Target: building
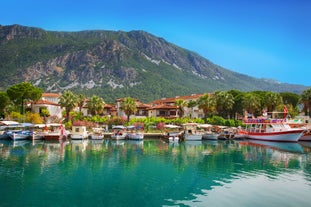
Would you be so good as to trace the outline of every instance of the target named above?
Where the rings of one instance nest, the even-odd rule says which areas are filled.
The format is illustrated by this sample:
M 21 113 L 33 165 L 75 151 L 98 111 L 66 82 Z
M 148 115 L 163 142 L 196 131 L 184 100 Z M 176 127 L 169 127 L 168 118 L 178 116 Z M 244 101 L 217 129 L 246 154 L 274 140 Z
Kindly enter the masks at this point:
M 47 109 L 49 111 L 50 115 L 50 117 L 52 117 L 60 119 L 62 118 L 62 110 L 59 104 L 58 105 L 59 97 L 62 95 L 55 93 L 42 93 L 42 96 L 40 100 L 36 101 L 31 104 L 31 110 L 35 113 L 41 113 L 43 109 Z
M 186 102 L 193 101 L 197 101 L 200 97 L 204 95 L 205 94 L 193 94 L 189 96 L 178 96 L 170 98 L 164 98 L 157 100 L 153 101 L 150 103 L 151 107 L 149 108 L 148 115 L 150 117 L 156 117 L 171 118 L 175 118 L 179 117 L 178 111 L 178 107 L 174 105 L 176 101 L 180 99 L 185 101 Z M 203 111 L 198 108 L 198 106 L 196 106 L 192 108 L 186 107 L 184 107 L 184 112 L 183 116 L 187 116 L 193 118 L 201 118 L 205 117 Z

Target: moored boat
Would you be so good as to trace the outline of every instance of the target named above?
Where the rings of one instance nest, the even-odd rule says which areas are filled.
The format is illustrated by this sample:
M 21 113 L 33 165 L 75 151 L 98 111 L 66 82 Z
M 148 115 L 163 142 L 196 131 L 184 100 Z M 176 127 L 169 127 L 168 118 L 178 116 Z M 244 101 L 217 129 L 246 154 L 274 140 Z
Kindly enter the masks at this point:
M 70 133 L 70 139 L 75 140 L 80 140 L 88 138 L 88 132 L 86 128 L 86 126 L 72 126 L 72 129 Z
M 19 122 L 11 121 L 0 121 L 0 139 L 8 139 L 11 137 L 9 136 L 13 131 L 15 129 L 19 126 Z
M 240 130 L 244 133 L 245 133 L 247 138 L 252 139 L 271 141 L 292 142 L 297 142 L 301 137 L 305 131 L 305 129 L 299 128 L 292 128 L 287 125 L 283 119 L 249 119 L 245 122 L 244 122 L 246 126 L 244 130 Z
M 61 140 L 66 137 L 67 137 L 67 134 L 65 129 L 63 125 L 58 123 L 50 123 L 52 124 L 47 124 L 46 130 L 45 128 L 46 134 L 44 136 L 44 140 L 50 141 Z
M 17 126 L 18 128 L 19 129 L 12 131 L 9 135 L 10 138 L 15 141 L 24 140 L 31 138 L 33 133 L 33 124 L 29 123 L 21 123 Z
M 121 125 L 116 125 L 118 126 L 113 126 L 112 129 L 113 131 L 111 135 L 111 139 L 114 140 L 121 140 L 125 139 L 127 135 L 126 128 L 125 126 Z
M 183 124 L 184 131 L 183 136 L 184 141 L 202 141 L 202 133 L 197 132 L 197 124 L 195 123 L 187 123 Z
M 142 127 L 136 126 L 128 126 L 127 129 L 127 138 L 131 140 L 143 140 L 144 136 L 144 134 L 142 130 Z
M 102 128 L 93 128 L 93 130 L 91 134 L 90 133 L 90 138 L 93 140 L 100 140 L 104 139 L 104 129 Z
M 163 135 L 164 140 L 168 141 L 166 142 L 174 143 L 178 143 L 180 140 L 181 135 L 180 128 L 182 127 L 175 125 L 171 124 L 168 124 L 164 125 L 164 127 L 166 132 Z

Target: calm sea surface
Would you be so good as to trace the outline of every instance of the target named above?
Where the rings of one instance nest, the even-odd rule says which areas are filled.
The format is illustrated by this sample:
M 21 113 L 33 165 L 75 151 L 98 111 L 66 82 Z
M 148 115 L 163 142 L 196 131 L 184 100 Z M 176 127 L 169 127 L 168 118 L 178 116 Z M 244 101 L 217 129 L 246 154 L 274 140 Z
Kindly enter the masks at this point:
M 147 139 L 143 141 L 112 141 L 108 140 L 98 141 L 87 140 L 83 141 L 69 141 L 64 143 L 20 141 L 16 142 L 0 140 L 0 207 L 39 206 L 68 206 L 72 207 L 85 206 L 210 206 L 235 206 L 242 207 L 271 206 L 280 207 L 293 206 L 298 207 L 311 206 L 311 142 L 299 143 L 283 143 L 240 141 L 209 141 L 169 144 L 157 139 Z

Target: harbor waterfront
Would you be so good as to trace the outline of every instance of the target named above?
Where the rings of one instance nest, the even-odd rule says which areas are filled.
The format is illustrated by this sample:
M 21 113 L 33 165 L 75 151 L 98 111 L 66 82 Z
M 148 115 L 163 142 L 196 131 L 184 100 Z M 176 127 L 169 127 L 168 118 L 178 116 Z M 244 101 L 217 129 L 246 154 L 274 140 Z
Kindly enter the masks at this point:
M 72 140 L 61 142 L 55 142 L 39 140 L 26 141 L 0 140 L 0 207 L 36 206 L 140 206 L 253 206 L 297 206 L 302 207 L 311 205 L 310 193 L 311 189 L 311 142 L 284 143 L 249 140 L 234 140 L 190 141 L 175 143 L 168 143 L 159 138 L 147 138 L 138 141 L 105 139 L 101 140 Z

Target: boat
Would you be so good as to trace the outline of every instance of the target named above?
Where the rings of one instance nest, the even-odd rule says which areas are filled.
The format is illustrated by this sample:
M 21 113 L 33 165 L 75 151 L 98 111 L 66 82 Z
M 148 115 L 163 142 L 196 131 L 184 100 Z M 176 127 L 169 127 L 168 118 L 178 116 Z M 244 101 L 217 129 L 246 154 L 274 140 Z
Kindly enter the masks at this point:
M 31 139 L 34 140 L 40 140 L 44 139 L 44 137 L 47 133 L 47 129 L 46 131 L 47 125 L 45 124 L 35 124 L 34 127 L 33 133 Z
M 164 125 L 164 127 L 166 131 L 163 135 L 163 138 L 170 143 L 178 143 L 180 141 L 181 133 L 180 131 L 181 127 L 177 125 L 171 124 L 168 124 Z
M 292 128 L 300 128 L 305 129 L 305 131 L 301 137 L 300 137 L 299 141 L 311 141 L 311 130 L 308 126 L 307 122 L 302 120 L 303 119 L 288 119 L 286 123 Z
M 19 126 L 19 122 L 11 121 L 0 121 L 0 139 L 8 139 L 11 137 L 9 136 L 15 128 Z
M 88 132 L 86 128 L 86 126 L 72 126 L 72 129 L 70 135 L 70 139 L 73 140 L 82 140 L 88 138 Z
M 311 141 L 311 130 L 309 129 L 307 130 L 306 130 L 300 138 L 299 141 Z
M 96 127 L 98 128 L 93 128 L 93 130 L 91 134 L 90 133 L 90 138 L 93 140 L 100 140 L 104 139 L 104 129 L 102 128 L 100 128 Z
M 51 124 L 47 124 L 46 128 L 43 130 L 46 130 L 46 134 L 44 136 L 44 140 L 50 141 L 61 140 L 67 137 L 67 133 L 63 125 L 59 123 L 49 123 Z
M 127 129 L 127 135 L 126 137 L 130 140 L 143 140 L 144 136 L 144 134 L 142 130 L 142 127 L 138 126 L 128 126 Z
M 9 135 L 10 137 L 13 141 L 26 140 L 32 137 L 32 131 L 28 130 L 21 130 L 13 132 Z
M 114 140 L 124 140 L 126 137 L 127 136 L 126 127 L 122 125 L 115 125 L 117 126 L 113 126 L 112 129 L 113 131 L 111 135 L 111 139 Z
M 230 127 L 224 126 L 218 126 L 220 129 L 218 133 L 219 133 L 218 138 L 218 139 L 223 140 L 233 139 L 235 135 L 233 131 Z
M 299 128 L 292 128 L 288 125 L 286 124 L 286 120 L 282 119 L 249 119 L 243 123 L 246 125 L 245 129 L 241 130 L 240 131 L 245 134 L 248 139 L 252 139 L 270 141 L 291 142 L 297 142 L 301 137 L 305 131 L 305 129 Z
M 187 123 L 183 124 L 183 126 L 184 131 L 183 134 L 183 140 L 186 141 L 202 141 L 202 133 L 199 133 L 197 130 L 197 125 L 198 127 L 197 123 Z
M 202 136 L 202 140 L 217 140 L 219 135 L 218 128 L 219 127 L 209 124 L 200 124 L 199 127 L 203 129 L 204 129 Z

